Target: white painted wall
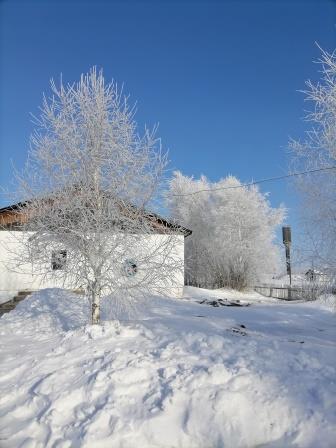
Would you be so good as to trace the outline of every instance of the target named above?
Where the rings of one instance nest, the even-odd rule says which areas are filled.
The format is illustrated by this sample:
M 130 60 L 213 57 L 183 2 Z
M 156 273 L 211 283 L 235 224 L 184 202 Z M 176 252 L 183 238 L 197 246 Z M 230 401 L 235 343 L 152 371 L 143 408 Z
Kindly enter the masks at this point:
M 5 231 L 0 231 L 0 303 L 11 298 L 20 290 L 31 290 L 54 287 L 67 287 L 67 285 L 53 277 L 53 272 L 51 268 L 51 253 L 50 256 L 50 276 L 46 280 L 43 275 L 34 273 L 34 269 L 30 263 L 21 265 L 19 269 L 15 268 L 14 255 L 19 253 L 22 238 L 22 234 L 28 237 L 33 233 L 24 233 L 20 232 L 20 237 L 18 238 L 15 232 Z M 183 269 L 165 286 L 166 294 L 177 297 L 181 297 L 183 293 L 184 279 L 184 274 Z M 184 256 L 184 235 L 176 235 L 174 242 L 174 256 L 183 266 Z M 161 235 L 156 235 L 144 236 L 145 245 L 155 244 L 156 239 L 169 238 L 169 236 Z M 136 260 L 137 256 L 136 253 L 130 253 L 128 257 Z

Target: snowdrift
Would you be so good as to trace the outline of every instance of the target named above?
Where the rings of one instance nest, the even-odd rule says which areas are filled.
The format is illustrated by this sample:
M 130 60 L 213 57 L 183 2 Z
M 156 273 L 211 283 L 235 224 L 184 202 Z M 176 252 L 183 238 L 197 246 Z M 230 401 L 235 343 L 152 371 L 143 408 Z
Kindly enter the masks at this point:
M 107 321 L 100 327 L 88 325 L 89 306 L 83 297 L 58 289 L 45 290 L 34 294 L 18 305 L 17 309 L 3 316 L 0 321 L 1 334 L 0 421 L 1 447 L 89 447 L 154 448 L 257 447 L 332 447 L 336 438 L 336 383 L 335 315 L 326 310 L 305 305 L 264 303 L 256 304 L 257 296 L 252 297 L 254 304 L 248 307 L 213 307 L 198 303 L 200 299 L 227 298 L 234 293 L 222 291 L 217 292 L 188 288 L 186 300 L 166 299 L 153 297 L 141 303 L 130 313 L 126 313 L 120 298 L 116 304 L 110 299 L 105 302 L 103 313 L 106 319 L 114 313 L 121 320 Z M 246 301 L 248 296 L 241 295 L 241 300 Z

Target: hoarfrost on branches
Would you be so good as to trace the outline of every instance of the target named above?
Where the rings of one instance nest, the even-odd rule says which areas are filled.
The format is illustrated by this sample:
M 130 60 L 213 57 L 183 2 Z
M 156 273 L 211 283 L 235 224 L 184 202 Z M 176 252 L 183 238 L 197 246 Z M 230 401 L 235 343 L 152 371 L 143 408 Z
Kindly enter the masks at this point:
M 175 172 L 170 182 L 170 193 L 167 197 L 167 202 L 172 214 L 176 218 L 184 225 L 192 229 L 193 233 L 186 241 L 186 258 L 187 280 L 189 284 L 206 287 L 221 287 L 228 286 L 233 288 L 242 289 L 269 274 L 274 274 L 277 268 L 278 256 L 278 247 L 273 243 L 277 226 L 281 224 L 284 214 L 284 208 L 271 208 L 266 195 L 262 194 L 257 187 L 241 187 L 239 180 L 231 176 L 212 184 L 204 175 L 198 180 L 185 176 L 179 172 Z M 198 190 L 208 190 L 195 194 Z
M 92 303 L 92 323 L 98 323 L 100 318 L 100 298 L 105 294 L 119 296 L 124 299 L 137 296 L 141 293 L 169 292 L 174 286 L 174 280 L 181 274 L 182 264 L 176 253 L 177 230 L 167 226 L 155 215 L 148 212 L 156 196 L 167 159 L 161 148 L 160 140 L 155 136 L 156 129 L 150 131 L 146 129 L 143 136 L 139 136 L 134 118 L 134 109 L 129 107 L 127 100 L 114 82 L 106 84 L 102 73 L 93 68 L 88 74 L 81 76 L 79 83 L 58 87 L 51 81 L 52 95 L 50 99 L 44 98 L 40 117 L 35 119 L 37 127 L 32 137 L 28 161 L 23 174 L 18 175 L 20 197 L 28 200 L 18 205 L 17 211 L 23 232 L 14 232 L 22 242 L 16 265 L 32 262 L 34 273 L 60 280 L 68 287 L 85 289 Z
M 318 62 L 321 68 L 321 81 L 315 84 L 310 81 L 305 82 L 308 89 L 304 91 L 306 101 L 312 105 L 311 111 L 305 117 L 307 122 L 311 123 L 311 127 L 302 141 L 294 140 L 290 142 L 293 170 L 308 170 L 336 166 L 336 50 L 331 54 L 322 50 L 321 58 Z M 313 261 L 315 267 L 319 268 L 335 282 L 336 278 L 336 170 L 329 170 L 299 177 L 296 183 L 302 198 L 302 224 L 305 238 L 304 247 L 305 261 Z

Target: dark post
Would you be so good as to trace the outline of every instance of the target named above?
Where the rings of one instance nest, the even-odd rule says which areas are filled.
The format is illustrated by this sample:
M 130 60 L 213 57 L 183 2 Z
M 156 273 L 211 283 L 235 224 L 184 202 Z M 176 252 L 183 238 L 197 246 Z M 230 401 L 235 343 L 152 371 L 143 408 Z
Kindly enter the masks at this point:
M 282 229 L 283 238 L 283 242 L 285 246 L 286 254 L 286 262 L 287 274 L 289 275 L 290 283 L 290 287 L 292 283 L 291 272 L 290 252 L 291 238 L 291 228 L 288 226 L 283 226 Z M 288 297 L 290 300 L 290 289 L 289 292 L 289 297 Z

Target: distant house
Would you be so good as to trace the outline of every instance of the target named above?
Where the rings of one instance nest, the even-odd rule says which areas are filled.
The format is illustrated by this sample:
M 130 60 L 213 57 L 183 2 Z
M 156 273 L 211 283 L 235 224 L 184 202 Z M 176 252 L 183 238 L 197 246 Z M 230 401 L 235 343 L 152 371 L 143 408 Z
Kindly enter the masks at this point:
M 22 230 L 22 224 L 28 221 L 28 215 L 22 214 L 22 207 L 25 207 L 24 203 L 18 203 L 0 209 L 0 288 L 3 292 L 7 290 L 9 299 L 16 291 L 25 290 L 33 290 L 43 288 L 64 286 L 50 275 L 48 280 L 41 274 L 35 273 L 30 263 L 20 268 L 20 272 L 16 272 L 9 268 L 10 262 L 12 257 L 11 253 L 15 251 L 15 246 L 19 243 L 14 233 Z M 190 230 L 178 225 L 171 223 L 158 215 L 153 213 L 146 213 L 145 217 L 149 222 L 153 230 L 150 237 L 155 239 L 159 234 L 161 238 L 169 238 L 169 234 L 173 234 L 177 236 L 174 240 L 175 247 L 174 252 L 179 259 L 181 264 L 184 266 L 184 239 L 192 233 Z M 67 263 L 67 251 L 65 247 L 64 250 L 50 253 L 50 273 L 61 270 L 65 263 Z M 125 275 L 136 275 L 138 271 L 137 261 L 134 257 L 134 254 L 125 255 L 124 266 Z M 174 295 L 179 296 L 182 294 L 184 283 L 184 272 L 181 272 L 177 279 L 174 279 Z
M 322 272 L 315 269 L 309 269 L 305 274 L 306 281 L 307 280 L 312 282 L 313 281 L 318 282 L 327 280 L 326 279 L 326 274 L 325 274 Z

